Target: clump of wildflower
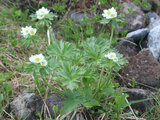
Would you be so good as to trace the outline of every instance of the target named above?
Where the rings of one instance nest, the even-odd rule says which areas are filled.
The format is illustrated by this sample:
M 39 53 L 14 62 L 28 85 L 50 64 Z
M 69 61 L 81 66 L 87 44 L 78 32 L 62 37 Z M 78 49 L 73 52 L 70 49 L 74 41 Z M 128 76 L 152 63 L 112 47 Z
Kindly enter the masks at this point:
M 109 53 L 105 55 L 104 56 L 109 59 L 114 61 L 115 62 L 119 61 L 118 60 L 117 55 L 116 57 L 116 53 L 112 52 L 110 53 Z
M 112 8 L 105 10 L 102 11 L 105 12 L 101 15 L 107 19 L 112 19 L 116 17 L 117 17 L 117 13 L 115 9 L 115 8 L 112 7 Z
M 42 66 L 46 66 L 47 65 L 47 61 L 46 61 L 44 56 L 41 54 L 35 54 L 37 55 L 33 55 L 29 58 L 30 62 L 38 64 L 39 62 L 41 65 Z
M 29 35 L 31 35 L 31 36 L 36 34 L 37 29 L 31 27 L 31 26 L 28 26 L 20 28 L 23 29 L 21 31 L 22 35 L 26 38 L 28 38 Z
M 40 20 L 44 18 L 48 13 L 49 15 L 49 10 L 46 8 L 42 7 L 42 8 L 36 11 L 36 13 L 37 19 L 41 19 Z

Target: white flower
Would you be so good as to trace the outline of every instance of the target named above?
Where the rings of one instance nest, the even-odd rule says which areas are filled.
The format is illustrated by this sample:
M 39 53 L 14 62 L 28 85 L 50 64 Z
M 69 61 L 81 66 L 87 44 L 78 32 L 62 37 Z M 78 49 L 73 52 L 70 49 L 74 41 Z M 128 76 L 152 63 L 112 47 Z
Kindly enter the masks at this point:
M 118 58 L 116 56 L 113 60 L 114 62 L 118 62 Z
M 109 53 L 105 55 L 104 56 L 109 59 L 114 61 L 115 62 L 119 61 L 118 60 L 118 58 L 117 58 L 115 53 L 114 52 L 110 52 L 112 53 Z
M 21 32 L 24 38 L 28 38 L 29 33 L 31 35 L 35 35 L 37 30 L 36 29 L 31 27 L 32 26 L 25 26 L 27 27 L 22 27 L 22 28 Z
M 44 15 L 37 15 L 37 18 L 41 20 L 42 19 L 44 18 Z
M 43 66 L 47 66 L 47 64 L 48 64 L 46 60 L 44 60 L 40 63 L 42 67 Z
M 117 13 L 115 9 L 116 8 L 111 7 L 113 8 L 111 8 L 107 10 L 103 10 L 104 13 L 101 15 L 107 19 L 111 19 L 117 17 Z
M 35 35 L 37 30 L 38 29 L 32 28 L 31 27 L 29 35 L 30 34 L 31 35 Z
M 29 58 L 30 62 L 37 63 L 42 63 L 40 62 L 44 61 L 44 56 L 41 54 L 36 54 L 38 55 L 33 55 Z
M 27 26 L 24 28 L 23 26 L 21 32 L 23 36 L 27 36 L 29 34 L 32 27 L 31 26 Z
M 49 10 L 46 8 L 43 7 L 37 11 L 36 12 L 37 15 L 45 15 L 49 13 Z
M 42 8 L 36 11 L 37 18 L 39 19 L 43 19 L 45 16 L 45 15 L 49 13 L 49 10 L 43 7 Z

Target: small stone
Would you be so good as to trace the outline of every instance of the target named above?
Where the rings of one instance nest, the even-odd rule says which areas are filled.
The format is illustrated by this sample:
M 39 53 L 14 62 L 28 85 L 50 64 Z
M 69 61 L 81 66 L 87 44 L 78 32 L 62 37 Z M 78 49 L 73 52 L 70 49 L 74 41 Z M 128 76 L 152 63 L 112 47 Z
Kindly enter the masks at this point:
M 158 60 L 160 56 L 160 24 L 158 25 L 156 26 L 158 27 L 154 27 L 154 28 L 150 30 L 148 37 L 148 44 L 147 45 L 150 50 L 155 58 Z
M 149 49 L 145 49 L 141 51 L 136 55 L 128 58 L 129 64 L 123 68 L 121 69 L 120 74 L 125 80 L 124 83 L 127 84 L 133 80 L 135 80 L 137 84 L 139 83 L 151 86 L 152 87 L 160 87 L 160 64 L 153 56 Z
M 152 100 L 151 92 L 148 90 L 141 89 L 131 88 L 121 88 L 125 91 L 123 92 L 126 93 L 130 96 L 127 98 L 129 101 L 144 100 L 145 100 L 145 101 L 132 104 L 131 105 L 132 108 L 142 111 L 146 111 L 151 105 L 153 101 Z
M 92 16 L 90 14 L 86 12 L 86 13 L 73 10 L 69 13 L 69 17 L 74 21 L 77 23 L 79 23 L 83 22 L 84 17 L 85 18 L 89 18 Z
M 10 107 L 11 111 L 16 118 L 19 119 L 24 120 L 22 119 L 28 120 L 32 120 L 37 119 L 39 118 L 35 115 L 39 112 L 41 112 L 42 107 L 43 103 L 41 99 L 33 93 L 24 93 L 20 95 L 15 99 L 15 100 L 10 103 Z
M 132 43 L 129 42 L 128 41 L 133 41 L 132 39 L 126 39 L 129 40 L 127 41 L 124 41 L 122 40 L 118 42 L 117 43 L 115 47 L 118 51 L 120 53 L 124 55 L 125 57 L 132 56 L 136 55 L 138 52 L 137 46 Z
M 127 22 L 125 25 L 125 26 L 118 28 L 117 32 L 118 31 L 122 31 L 127 30 L 129 32 L 137 30 L 142 28 L 145 27 L 146 23 L 146 17 L 142 10 L 141 9 L 141 8 L 130 2 L 125 2 L 123 3 L 124 9 L 120 10 L 122 11 L 120 12 L 125 14 L 125 16 L 124 20 L 128 21 Z M 131 9 L 136 13 L 134 14 L 129 12 L 129 9 Z
M 62 107 L 63 107 L 63 102 L 62 104 L 63 98 L 62 97 L 54 95 L 53 95 L 49 97 L 48 97 L 46 101 L 46 103 L 48 107 L 50 114 L 53 119 L 55 119 L 55 115 L 53 110 L 53 106 L 56 105 L 58 105 L 58 112 L 56 116 L 58 116 L 58 114 L 59 114 Z
M 139 43 L 140 40 L 144 39 L 144 38 L 148 33 L 149 32 L 148 28 L 145 28 L 141 29 L 128 33 L 126 37 L 127 39 L 132 38 L 135 43 Z

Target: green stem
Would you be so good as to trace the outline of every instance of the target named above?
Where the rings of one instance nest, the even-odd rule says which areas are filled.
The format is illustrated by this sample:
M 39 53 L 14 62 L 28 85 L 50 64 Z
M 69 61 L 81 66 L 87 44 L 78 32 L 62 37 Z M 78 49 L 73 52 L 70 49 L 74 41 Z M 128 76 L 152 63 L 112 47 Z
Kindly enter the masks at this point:
M 111 34 L 109 42 L 109 49 L 111 47 L 113 36 L 114 32 L 114 28 L 112 24 Z
M 56 81 L 59 87 L 63 90 L 64 90 L 64 88 L 58 80 Z
M 101 82 L 103 76 L 104 70 L 104 66 L 101 71 L 100 78 L 97 85 L 95 92 L 95 96 L 94 94 L 95 97 L 98 91 L 99 91 Z
M 39 48 L 35 42 L 33 39 L 33 41 L 34 45 L 39 53 L 41 53 L 40 49 Z
M 106 25 L 102 24 L 102 27 L 99 33 L 101 33 L 105 32 L 105 28 L 104 30 L 105 26 Z
M 52 90 L 56 92 L 57 93 L 61 94 L 61 95 L 65 96 L 64 93 L 55 88 L 48 84 L 48 82 L 43 78 L 42 78 L 44 83 Z
M 101 84 L 99 85 L 99 89 L 97 89 L 96 93 L 94 94 L 94 97 L 98 98 L 96 96 L 97 94 L 101 89 L 104 89 L 104 87 L 106 86 L 106 84 L 108 84 L 110 80 L 109 79 L 112 73 L 112 68 L 109 74 L 106 73 L 105 77 L 104 77 L 105 81 L 102 83 L 102 87 Z M 99 99 L 99 96 L 98 99 Z M 107 76 L 108 75 L 108 76 Z M 107 77 L 107 78 L 106 77 Z M 106 78 L 106 79 L 105 78 Z
M 102 85 L 101 88 L 103 89 L 106 85 L 107 84 L 109 83 L 112 72 L 112 67 L 111 70 L 106 79 Z

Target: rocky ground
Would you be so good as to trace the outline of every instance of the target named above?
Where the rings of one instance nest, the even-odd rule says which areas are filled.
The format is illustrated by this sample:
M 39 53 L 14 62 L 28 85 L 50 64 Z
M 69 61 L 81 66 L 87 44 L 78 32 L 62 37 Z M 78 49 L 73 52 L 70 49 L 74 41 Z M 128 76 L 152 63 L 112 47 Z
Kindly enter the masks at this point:
M 116 32 L 123 31 L 127 30 L 128 31 L 127 35 L 119 40 L 115 46 L 117 50 L 127 58 L 129 62 L 127 66 L 122 69 L 116 79 L 123 87 L 122 88 L 129 96 L 129 101 L 147 99 L 149 100 L 143 102 L 132 104 L 132 108 L 139 110 L 141 114 L 152 105 L 154 101 L 149 98 L 152 98 L 152 93 L 157 90 L 160 86 L 160 65 L 159 61 L 160 57 L 160 0 L 148 0 L 150 7 L 145 9 L 140 6 L 136 6 L 131 0 L 125 0 L 121 1 L 121 5 L 123 5 L 125 9 L 120 9 L 119 13 L 125 13 L 125 18 L 124 18 L 127 22 L 124 26 L 117 29 Z M 54 118 L 55 116 L 53 110 L 53 105 L 58 105 L 60 110 L 63 105 L 62 100 L 64 99 L 54 94 L 50 96 L 44 102 L 40 97 L 33 93 L 25 92 L 21 94 L 10 103 L 10 109 L 16 117 L 16 118 L 20 118 L 23 112 L 23 120 L 29 113 L 29 117 L 25 120 L 32 120 L 36 119 L 36 113 L 41 112 L 42 106 L 47 106 L 49 112 L 51 117 Z M 77 2 L 77 5 L 71 5 L 70 9 L 66 15 L 78 23 L 82 22 L 84 17 L 89 17 L 95 14 L 95 13 L 86 12 L 82 11 L 83 7 L 82 2 Z M 29 4 L 36 4 L 40 1 L 33 0 L 27 1 L 19 0 L 18 5 L 20 8 L 24 9 L 28 8 L 32 9 Z M 93 5 L 92 0 L 82 0 L 87 8 L 91 3 Z M 134 89 L 127 83 L 131 83 L 135 81 L 136 84 Z M 133 8 L 134 14 L 130 14 L 128 9 Z M 87 120 L 81 117 L 81 114 L 79 114 L 79 119 L 75 120 Z M 51 4 L 55 3 L 52 1 L 47 1 Z M 66 4 L 70 4 L 67 1 Z M 158 8 L 155 10 L 155 6 Z M 102 6 L 101 10 L 104 7 Z

